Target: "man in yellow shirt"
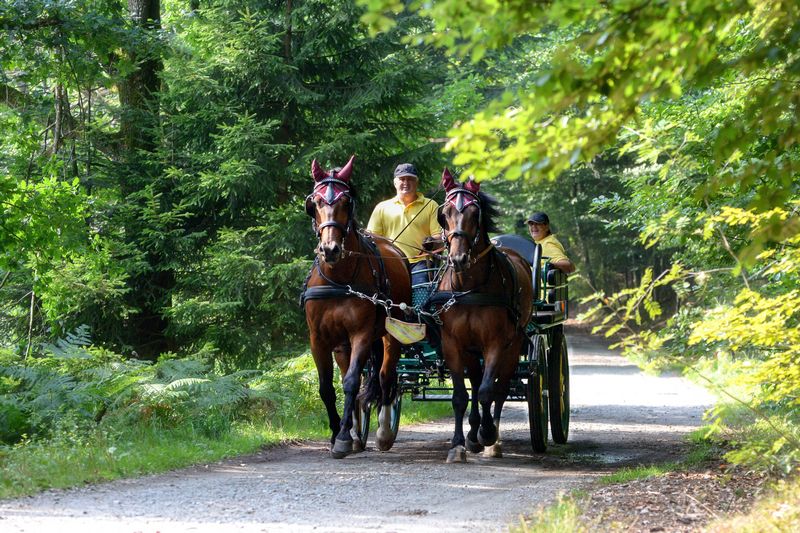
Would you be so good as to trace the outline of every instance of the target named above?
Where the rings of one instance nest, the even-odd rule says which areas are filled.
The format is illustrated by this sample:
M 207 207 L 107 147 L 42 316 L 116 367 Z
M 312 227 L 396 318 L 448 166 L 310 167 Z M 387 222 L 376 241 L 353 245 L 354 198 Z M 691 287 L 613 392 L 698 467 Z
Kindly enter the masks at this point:
M 542 245 L 542 257 L 550 257 L 550 263 L 563 272 L 568 274 L 575 271 L 575 265 L 571 262 L 567 256 L 563 246 L 551 232 L 549 218 L 547 214 L 542 212 L 536 212 L 529 217 L 527 222 L 530 233 L 535 243 Z
M 406 255 L 411 263 L 412 285 L 427 281 L 426 272 L 419 272 L 426 267 L 422 253 L 422 244 L 424 239 L 431 236 L 440 236 L 441 228 L 437 220 L 438 203 L 417 192 L 418 182 L 417 172 L 413 164 L 405 163 L 397 166 L 394 172 L 394 185 L 397 193 L 395 197 L 377 204 L 367 225 L 368 230 L 391 239 Z

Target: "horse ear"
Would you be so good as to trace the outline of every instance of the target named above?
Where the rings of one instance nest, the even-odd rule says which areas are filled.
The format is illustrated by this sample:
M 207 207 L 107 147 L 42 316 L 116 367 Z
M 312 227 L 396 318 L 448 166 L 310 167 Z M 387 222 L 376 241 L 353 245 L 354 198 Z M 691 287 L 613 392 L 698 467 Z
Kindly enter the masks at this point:
M 353 166 L 355 155 L 352 155 L 350 159 L 346 165 L 336 174 L 336 178 L 346 182 L 348 182 L 353 169 Z
M 442 180 L 441 182 L 446 192 L 448 192 L 452 189 L 457 187 L 456 183 L 448 168 L 445 167 L 442 174 Z
M 480 191 L 480 183 L 476 181 L 473 176 L 470 176 L 467 182 L 464 184 L 464 188 L 473 193 L 476 194 Z
M 313 159 L 311 167 L 311 172 L 315 182 L 318 182 L 326 177 L 327 175 L 323 169 L 319 165 L 316 159 Z

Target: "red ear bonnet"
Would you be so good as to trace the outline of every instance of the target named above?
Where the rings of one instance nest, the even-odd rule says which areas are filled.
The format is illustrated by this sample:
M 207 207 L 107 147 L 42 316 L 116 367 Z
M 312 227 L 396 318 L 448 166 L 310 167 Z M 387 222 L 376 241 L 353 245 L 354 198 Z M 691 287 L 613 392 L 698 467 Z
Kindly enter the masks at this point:
M 353 166 L 355 155 L 352 155 L 350 159 L 344 167 L 336 174 L 336 178 L 345 182 L 348 182 L 353 169 Z
M 318 165 L 316 158 L 312 162 L 311 170 L 312 176 L 315 182 L 318 182 L 328 176 L 323 169 Z
M 480 183 L 474 180 L 474 177 L 470 176 L 468 180 L 464 185 L 464 188 L 473 193 L 477 195 L 480 189 Z
M 442 174 L 442 180 L 441 182 L 446 192 L 448 192 L 452 189 L 458 187 L 456 183 L 448 168 L 445 167 Z

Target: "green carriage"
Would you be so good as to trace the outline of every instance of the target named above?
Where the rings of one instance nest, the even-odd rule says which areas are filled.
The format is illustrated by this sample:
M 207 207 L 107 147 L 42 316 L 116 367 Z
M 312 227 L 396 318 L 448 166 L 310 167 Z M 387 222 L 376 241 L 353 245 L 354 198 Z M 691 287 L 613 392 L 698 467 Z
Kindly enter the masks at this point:
M 536 453 L 545 452 L 548 441 L 548 424 L 554 443 L 565 444 L 568 438 L 570 410 L 569 399 L 569 367 L 567 347 L 563 326 L 568 316 L 568 290 L 567 275 L 552 266 L 546 258 L 541 257 L 541 246 L 516 235 L 502 235 L 491 240 L 498 249 L 512 249 L 525 258 L 532 265 L 531 272 L 534 290 L 534 305 L 527 327 L 527 339 L 511 384 L 507 401 L 524 401 L 528 403 L 529 422 L 532 448 Z M 404 346 L 398 366 L 399 392 L 392 408 L 392 430 L 397 432 L 403 395 L 407 394 L 415 401 L 451 401 L 453 391 L 449 383 L 449 373 L 437 343 L 437 309 L 430 303 L 436 292 L 438 267 L 432 265 L 429 277 L 431 281 L 413 286 L 413 303 L 420 321 L 428 325 L 428 336 L 426 340 Z M 368 431 L 369 407 L 365 407 L 361 414 L 361 431 L 365 436 Z

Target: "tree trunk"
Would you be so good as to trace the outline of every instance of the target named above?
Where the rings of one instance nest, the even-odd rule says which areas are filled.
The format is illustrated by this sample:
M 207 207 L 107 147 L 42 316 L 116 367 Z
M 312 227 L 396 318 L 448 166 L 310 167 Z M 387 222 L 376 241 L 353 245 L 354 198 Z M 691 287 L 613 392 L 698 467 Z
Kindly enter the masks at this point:
M 152 151 L 155 146 L 152 129 L 157 123 L 159 108 L 156 96 L 160 84 L 159 75 L 162 68 L 162 62 L 151 50 L 130 50 L 128 53 L 130 60 L 139 67 L 119 85 L 120 102 L 123 108 L 123 112 L 120 131 L 125 155 L 134 159 L 138 150 Z M 130 18 L 135 24 L 146 30 L 157 31 L 160 27 L 160 0 L 128 0 L 128 10 Z
M 124 170 L 121 174 L 120 190 L 124 197 L 142 190 L 151 183 L 152 170 L 141 164 L 143 152 L 154 152 L 157 146 L 156 134 L 159 112 L 158 92 L 160 85 L 160 75 L 163 65 L 158 52 L 145 44 L 143 48 L 128 51 L 128 57 L 138 68 L 119 85 L 120 102 L 123 108 L 120 130 L 122 145 L 122 162 Z M 135 349 L 138 357 L 154 359 L 161 353 L 175 348 L 174 342 L 166 334 L 168 323 L 165 317 L 165 310 L 170 304 L 171 295 L 175 285 L 175 272 L 164 268 L 167 259 L 157 252 L 148 253 L 150 271 L 132 280 L 131 303 L 139 312 L 131 316 L 128 326 L 128 341 Z M 127 0 L 129 16 L 136 25 L 145 30 L 154 32 L 160 30 L 160 0 Z M 146 221 L 128 219 L 130 240 L 136 241 Z

